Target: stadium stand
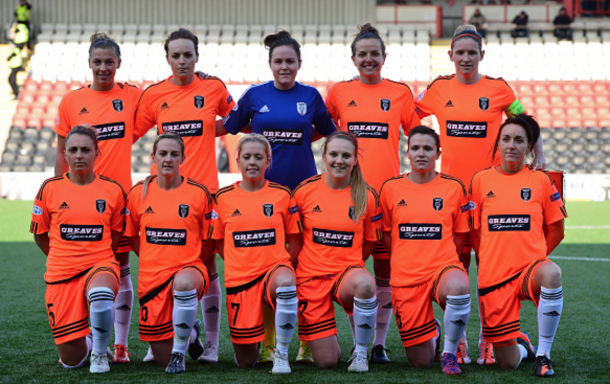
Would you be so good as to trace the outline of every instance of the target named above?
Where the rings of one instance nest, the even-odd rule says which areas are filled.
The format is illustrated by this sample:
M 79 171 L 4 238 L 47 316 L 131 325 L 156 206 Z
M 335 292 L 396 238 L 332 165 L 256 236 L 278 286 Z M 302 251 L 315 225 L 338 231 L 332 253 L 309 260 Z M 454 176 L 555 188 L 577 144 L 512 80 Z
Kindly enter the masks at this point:
M 607 24 L 586 21 L 573 41 L 559 41 L 542 27 L 535 27 L 529 39 L 514 39 L 504 31 L 488 32 L 485 60 L 481 61 L 481 72 L 494 77 L 502 77 L 508 81 L 527 110 L 536 116 L 541 124 L 549 168 L 560 168 L 572 173 L 610 173 L 610 66 L 605 65 L 610 59 L 610 33 Z M 0 167 L 1 171 L 40 170 L 44 165 L 44 156 L 53 140 L 53 132 L 58 106 L 64 94 L 91 81 L 91 72 L 86 65 L 90 35 L 97 31 L 108 31 L 121 42 L 123 64 L 116 78 L 144 88 L 171 75 L 162 46 L 163 36 L 179 25 L 147 24 L 43 24 L 30 64 L 30 77 L 26 82 L 14 117 Z M 200 59 L 197 69 L 220 77 L 232 88 L 236 98 L 249 84 L 269 80 L 268 53 L 261 44 L 263 36 L 280 28 L 289 29 L 302 44 L 303 64 L 297 80 L 316 86 L 324 97 L 332 83 L 349 79 L 357 74 L 350 57 L 351 29 L 344 25 L 214 25 L 199 24 L 190 26 L 200 37 Z M 441 39 L 431 43 L 429 27 L 415 31 L 413 24 L 380 24 L 379 28 L 387 44 L 387 57 L 383 76 L 409 84 L 415 96 L 424 91 L 428 82 L 438 74 L 453 73 L 453 68 L 446 56 L 449 44 Z M 134 172 L 147 172 L 149 168 L 148 150 L 156 132 L 150 131 L 148 135 L 134 145 L 132 160 Z M 321 163 L 317 142 L 314 146 L 317 163 Z M 403 156 L 403 172 L 407 170 L 408 160 Z M 406 152 L 406 142 L 399 147 L 404 156 Z

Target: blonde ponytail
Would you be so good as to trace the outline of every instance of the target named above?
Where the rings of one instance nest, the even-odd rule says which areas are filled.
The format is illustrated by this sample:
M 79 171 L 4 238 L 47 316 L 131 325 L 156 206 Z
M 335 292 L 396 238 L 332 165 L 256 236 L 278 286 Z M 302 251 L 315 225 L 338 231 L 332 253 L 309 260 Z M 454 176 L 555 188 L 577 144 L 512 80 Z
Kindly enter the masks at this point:
M 142 200 L 144 200 L 146 197 L 148 191 L 148 187 L 149 185 L 156 176 L 157 175 L 150 175 L 146 177 L 146 178 L 143 182 L 142 196 Z

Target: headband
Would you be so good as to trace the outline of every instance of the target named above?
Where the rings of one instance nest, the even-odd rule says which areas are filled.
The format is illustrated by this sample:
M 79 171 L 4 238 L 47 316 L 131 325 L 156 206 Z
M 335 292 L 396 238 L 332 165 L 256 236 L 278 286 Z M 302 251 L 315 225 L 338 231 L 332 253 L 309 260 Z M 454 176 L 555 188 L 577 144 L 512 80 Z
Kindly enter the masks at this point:
M 110 44 L 112 46 L 117 50 L 119 58 L 120 58 L 121 55 L 120 48 L 117 43 L 109 39 L 101 39 L 92 43 L 89 49 L 89 54 L 91 54 L 92 49 L 94 49 L 96 45 L 104 43 Z
M 377 38 L 381 40 L 381 38 L 379 35 L 372 32 L 367 32 L 365 33 L 360 35 L 356 37 L 357 38 L 353 41 L 355 42 L 361 39 L 366 38 Z
M 482 40 L 481 36 L 478 32 L 471 30 L 463 30 L 465 31 L 460 31 L 452 40 L 451 44 L 451 48 L 452 48 L 455 41 L 460 38 L 465 37 L 471 37 L 475 39 L 481 46 L 482 44 Z
M 353 143 L 356 148 L 358 148 L 358 144 L 357 139 L 355 135 L 349 132 L 341 131 L 336 131 L 336 133 L 335 133 L 328 138 L 328 140 L 335 137 L 346 138 Z

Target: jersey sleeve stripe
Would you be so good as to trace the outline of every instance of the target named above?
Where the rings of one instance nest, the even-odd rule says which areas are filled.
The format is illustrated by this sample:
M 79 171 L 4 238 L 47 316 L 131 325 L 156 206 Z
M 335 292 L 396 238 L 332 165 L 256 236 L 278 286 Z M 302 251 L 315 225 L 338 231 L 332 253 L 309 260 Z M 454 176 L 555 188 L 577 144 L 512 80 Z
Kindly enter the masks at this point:
M 208 190 L 204 185 L 193 180 L 189 178 L 187 178 L 187 184 L 195 186 L 202 189 L 205 193 L 209 204 L 210 203 L 212 202 L 212 197 Z
M 272 188 L 275 188 L 280 189 L 286 191 L 289 195 L 290 196 L 292 195 L 292 191 L 287 187 L 281 184 L 276 183 L 272 182 L 269 182 L 268 186 Z
M 97 175 L 101 178 L 99 179 L 102 180 L 116 184 L 120 189 L 124 197 L 126 196 L 125 192 L 120 184 L 114 180 L 99 174 Z
M 463 182 L 457 178 L 441 173 L 440 175 L 442 179 L 451 180 L 458 182 L 462 189 L 464 196 L 468 195 L 467 194 L 465 186 Z
M 294 195 L 298 190 L 306 185 L 317 181 L 321 179 L 322 175 L 316 175 L 302 182 L 294 189 L 293 194 Z
M 489 167 L 485 168 L 476 172 L 473 176 L 473 177 L 470 183 L 469 194 L 473 195 L 472 194 L 472 182 L 476 176 L 476 175 L 480 173 L 488 170 L 492 168 L 493 167 Z
M 427 88 L 429 90 L 434 84 L 436 82 L 440 80 L 450 80 L 454 78 L 455 77 L 454 73 L 453 75 L 439 76 L 430 83 Z
M 413 93 L 411 88 L 406 84 L 402 82 L 391 80 L 389 79 L 385 79 L 392 83 L 404 86 L 408 89 L 412 97 L 413 97 Z
M 233 184 L 219 190 L 214 197 L 216 204 L 218 204 L 218 200 L 220 196 L 221 195 L 227 192 L 229 192 L 235 189 L 235 184 Z
M 43 191 L 44 189 L 50 182 L 62 180 L 63 179 L 63 175 L 59 176 L 57 176 L 46 180 L 41 186 L 39 191 L 36 197 L 37 200 L 41 200 L 42 198 Z

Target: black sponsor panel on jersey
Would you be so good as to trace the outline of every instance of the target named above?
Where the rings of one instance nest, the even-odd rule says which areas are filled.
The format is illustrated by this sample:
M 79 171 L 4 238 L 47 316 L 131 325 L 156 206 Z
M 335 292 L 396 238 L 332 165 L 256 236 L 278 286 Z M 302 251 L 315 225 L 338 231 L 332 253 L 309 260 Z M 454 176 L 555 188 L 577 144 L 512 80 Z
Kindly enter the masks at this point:
M 125 122 L 115 122 L 117 123 L 103 124 L 94 126 L 96 130 L 97 138 L 98 142 L 99 141 L 124 138 L 125 136 Z
M 323 229 L 313 228 L 313 241 L 318 244 L 335 247 L 348 248 L 352 247 L 353 245 L 354 232 L 346 232 L 329 230 Z
M 282 144 L 300 146 L 303 142 L 303 132 L 297 131 L 283 130 L 279 129 L 263 128 L 262 133 L 267 139 L 271 144 Z
M 531 220 L 530 215 L 489 215 L 488 218 L 488 231 L 492 232 L 501 231 L 530 231 Z
M 233 233 L 234 244 L 235 248 L 254 247 L 276 245 L 276 234 L 275 229 L 265 229 L 263 230 L 245 231 Z
M 195 120 L 191 121 L 168 122 L 162 124 L 162 130 L 165 132 L 174 132 L 182 137 L 199 136 L 203 136 L 203 124 L 202 120 Z
M 182 246 L 186 245 L 187 237 L 187 231 L 184 229 L 151 228 L 146 227 L 146 239 L 147 243 L 151 244 L 162 245 L 171 245 Z
M 405 224 L 399 224 L 399 238 L 406 240 L 442 240 L 442 225 L 438 224 L 403 223 Z
M 60 229 L 61 239 L 68 241 L 101 241 L 103 237 L 103 225 L 75 225 L 61 224 Z
M 448 120 L 447 122 L 446 130 L 447 135 L 453 137 L 485 138 L 487 137 L 487 122 L 478 122 L 458 121 L 454 121 Z
M 347 127 L 349 132 L 360 138 L 367 138 L 388 139 L 389 124 L 370 122 L 348 122 Z

